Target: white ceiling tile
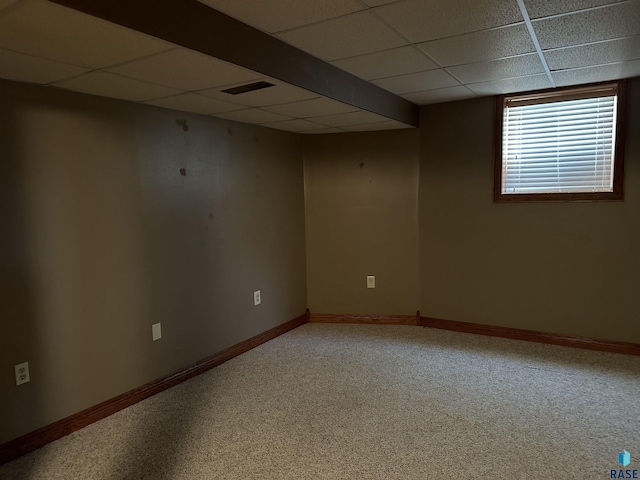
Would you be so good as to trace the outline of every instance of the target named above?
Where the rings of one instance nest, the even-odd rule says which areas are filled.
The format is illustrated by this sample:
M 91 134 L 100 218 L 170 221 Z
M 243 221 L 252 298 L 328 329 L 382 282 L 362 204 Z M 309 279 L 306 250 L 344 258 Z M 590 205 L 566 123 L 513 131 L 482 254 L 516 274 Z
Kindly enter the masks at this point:
M 635 1 L 617 4 L 592 10 L 533 21 L 533 26 L 542 49 L 549 49 L 595 42 L 640 34 L 640 1 Z
M 436 70 L 431 70 L 412 74 L 404 75 L 377 80 L 372 82 L 382 87 L 397 94 L 409 93 L 458 85 L 460 84 L 450 75 L 441 69 Z
M 291 0 L 198 0 L 245 23 L 266 31 L 272 33 L 318 22 L 364 9 L 364 7 L 355 0 L 315 0 L 311 1 Z
M 356 111 L 358 112 L 353 112 L 336 115 L 325 116 L 313 118 L 311 120 L 322 125 L 334 127 L 341 127 L 349 125 L 366 124 L 387 121 L 388 118 L 366 111 Z
M 171 109 L 204 114 L 213 114 L 237 110 L 245 107 L 202 96 L 195 93 L 185 93 L 185 94 L 144 102 L 148 104 Z
M 218 114 L 215 115 L 216 117 L 239 122 L 247 123 L 260 124 L 264 123 L 282 121 L 291 119 L 291 117 L 279 115 L 256 108 L 252 108 L 250 109 L 246 109 L 230 112 Z
M 327 98 L 317 98 L 315 99 L 307 100 L 293 103 L 278 105 L 264 107 L 265 110 L 283 115 L 287 115 L 292 117 L 303 118 L 337 114 L 358 110 L 357 107 L 340 102 Z
M 19 5 L 5 12 L 0 17 L 0 47 L 56 61 L 94 68 L 99 68 L 123 62 L 162 51 L 172 47 L 168 43 L 143 34 L 49 2 L 23 2 Z
M 321 23 L 286 32 L 278 35 L 283 40 L 322 59 L 330 61 L 389 49 L 403 45 L 407 43 L 391 29 L 368 11 L 364 11 L 334 19 Z
M 327 128 L 322 128 L 317 130 L 313 130 L 302 132 L 305 134 L 317 134 L 338 133 L 344 133 L 344 130 L 334 127 L 329 127 Z
M 0 49 L 0 78 L 31 83 L 46 84 L 79 75 L 88 71 L 86 68 L 56 62 L 10 51 Z
M 551 70 L 557 70 L 607 64 L 640 58 L 640 35 L 590 44 L 545 51 L 544 55 L 548 65 Z
M 443 66 L 450 66 L 501 58 L 528 53 L 535 52 L 535 48 L 525 24 L 519 24 L 462 35 L 423 43 L 416 45 Z
M 620 0 L 564 0 L 560 1 L 538 0 L 524 0 L 524 4 L 531 19 L 566 13 L 598 6 L 620 2 Z
M 524 21 L 516 1 L 492 0 L 453 0 L 441 1 L 419 0 L 409 0 L 380 7 L 375 10 L 394 27 L 413 42 L 421 42 L 471 32 Z
M 410 101 L 419 105 L 461 100 L 475 97 L 476 95 L 464 86 L 453 86 L 455 87 L 450 87 L 413 93 L 402 95 L 405 98 Z
M 627 62 L 573 69 L 557 71 L 552 73 L 554 80 L 558 86 L 578 85 L 580 84 L 621 79 L 640 76 L 640 59 Z
M 295 132 L 303 132 L 317 130 L 323 130 L 326 128 L 323 126 L 306 120 L 298 119 L 293 120 L 271 123 L 264 124 L 264 126 L 277 129 Z
M 55 83 L 54 86 L 66 89 L 89 94 L 134 101 L 141 101 L 155 99 L 181 93 L 180 91 L 157 85 L 147 83 L 103 71 L 95 71 L 67 80 Z
M 342 129 L 346 131 L 352 132 L 371 131 L 379 131 L 388 130 L 405 129 L 412 128 L 411 126 L 392 120 L 387 121 L 365 124 L 351 125 L 343 126 Z
M 198 52 L 182 48 L 174 48 L 176 49 L 107 69 L 112 72 L 148 82 L 188 91 L 204 89 L 259 79 L 261 75 L 255 72 L 209 56 Z
M 544 67 L 537 53 L 520 56 L 456 66 L 447 69 L 465 84 L 472 83 L 477 83 L 515 77 L 521 77 L 545 72 Z
M 427 58 L 412 46 L 407 46 L 351 58 L 334 61 L 334 65 L 364 79 L 369 80 L 423 71 L 431 69 L 438 68 L 437 64 Z
M 551 88 L 552 86 L 546 74 L 536 75 L 524 77 L 506 79 L 467 85 L 467 87 L 480 96 L 484 96 L 495 95 Z
M 285 103 L 289 103 L 318 97 L 317 93 L 302 89 L 281 81 L 266 77 L 259 79 L 273 84 L 275 86 L 236 95 L 231 95 L 227 93 L 222 93 L 220 90 L 245 84 L 248 82 L 242 82 L 238 84 L 227 85 L 211 89 L 204 90 L 197 92 L 206 96 L 243 105 L 258 107 Z

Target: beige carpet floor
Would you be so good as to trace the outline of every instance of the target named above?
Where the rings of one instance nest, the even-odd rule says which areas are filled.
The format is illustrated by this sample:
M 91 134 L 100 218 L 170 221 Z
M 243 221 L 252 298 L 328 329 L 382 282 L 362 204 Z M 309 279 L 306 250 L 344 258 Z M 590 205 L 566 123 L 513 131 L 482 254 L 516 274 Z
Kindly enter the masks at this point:
M 1 467 L 0 479 L 157 479 L 296 479 L 534 479 L 609 479 L 609 470 L 617 468 L 617 453 L 624 448 L 631 453 L 631 468 L 640 468 L 640 358 L 422 328 L 393 326 L 307 324 L 208 372 Z

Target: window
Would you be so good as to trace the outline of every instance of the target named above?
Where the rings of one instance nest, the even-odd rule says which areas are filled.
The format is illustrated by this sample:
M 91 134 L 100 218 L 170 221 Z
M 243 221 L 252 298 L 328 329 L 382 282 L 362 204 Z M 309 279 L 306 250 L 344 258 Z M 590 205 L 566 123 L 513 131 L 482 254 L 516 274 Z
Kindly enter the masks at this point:
M 499 97 L 498 109 L 499 134 L 495 172 L 494 201 L 560 201 L 623 200 L 623 141 L 624 81 L 588 86 Z

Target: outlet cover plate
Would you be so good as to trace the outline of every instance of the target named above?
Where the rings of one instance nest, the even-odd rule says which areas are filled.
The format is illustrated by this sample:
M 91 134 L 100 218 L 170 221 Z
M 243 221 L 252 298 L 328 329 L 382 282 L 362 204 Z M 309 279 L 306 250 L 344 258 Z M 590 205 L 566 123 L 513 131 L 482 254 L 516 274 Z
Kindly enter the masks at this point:
M 23 362 L 25 363 L 18 364 L 14 366 L 15 371 L 16 385 L 21 385 L 30 382 L 29 366 L 28 362 Z
M 161 339 L 162 337 L 161 327 L 161 323 L 157 323 L 152 325 L 152 337 L 153 341 L 155 341 Z
M 258 290 L 254 292 L 254 306 L 260 305 L 261 303 L 261 292 L 262 291 Z
M 375 276 L 369 275 L 365 278 L 367 278 L 367 287 L 368 289 L 372 289 L 375 288 Z

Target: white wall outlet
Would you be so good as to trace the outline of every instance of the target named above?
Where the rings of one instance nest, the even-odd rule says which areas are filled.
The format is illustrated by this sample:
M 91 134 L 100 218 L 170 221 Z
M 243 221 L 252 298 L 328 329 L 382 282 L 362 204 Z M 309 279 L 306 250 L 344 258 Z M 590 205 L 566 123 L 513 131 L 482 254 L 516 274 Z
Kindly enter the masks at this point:
M 261 294 L 260 290 L 258 290 L 253 293 L 254 298 L 254 306 L 261 304 Z
M 367 283 L 367 287 L 368 289 L 372 289 L 375 288 L 375 276 L 370 275 L 366 277 Z
M 155 341 L 161 339 L 162 335 L 161 327 L 161 323 L 157 323 L 152 325 L 152 337 L 153 341 Z
M 29 363 L 25 362 L 14 366 L 15 372 L 16 385 L 21 385 L 30 382 Z

